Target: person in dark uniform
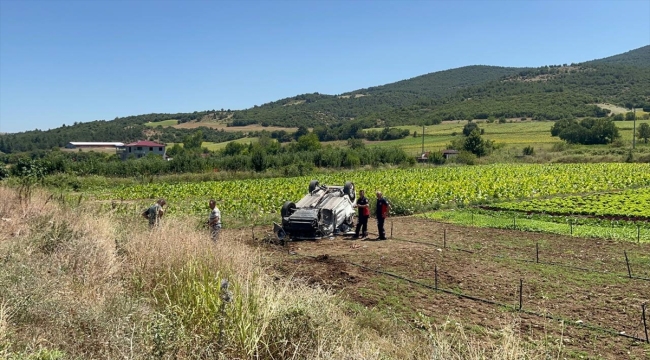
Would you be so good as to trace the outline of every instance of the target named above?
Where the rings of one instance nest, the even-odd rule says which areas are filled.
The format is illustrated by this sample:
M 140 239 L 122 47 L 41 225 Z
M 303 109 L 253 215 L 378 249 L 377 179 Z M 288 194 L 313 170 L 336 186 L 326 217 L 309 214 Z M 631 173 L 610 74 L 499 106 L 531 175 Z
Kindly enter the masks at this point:
M 360 189 L 360 195 L 357 199 L 354 207 L 358 208 L 358 221 L 355 232 L 354 239 L 359 239 L 360 229 L 362 232 L 362 238 L 367 237 L 367 227 L 368 221 L 370 214 L 369 202 L 365 195 L 365 191 Z
M 381 191 L 377 191 L 376 194 L 377 198 L 376 207 L 376 212 L 378 231 L 379 235 L 378 240 L 386 240 L 384 225 L 384 221 L 388 216 L 390 205 L 384 197 L 383 199 L 383 195 Z

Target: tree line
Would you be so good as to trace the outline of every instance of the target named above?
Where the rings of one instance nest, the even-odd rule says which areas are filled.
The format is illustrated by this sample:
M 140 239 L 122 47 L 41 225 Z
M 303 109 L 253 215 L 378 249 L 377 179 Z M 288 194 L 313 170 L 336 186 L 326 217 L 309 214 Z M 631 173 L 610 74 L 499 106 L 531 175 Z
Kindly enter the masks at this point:
M 315 133 L 309 133 L 284 146 L 267 136 L 260 138 L 258 142 L 246 144 L 231 142 L 222 150 L 214 152 L 205 151 L 200 145 L 200 137 L 187 137 L 183 147 L 176 148 L 171 162 L 153 154 L 139 159 L 120 160 L 117 155 L 89 152 L 35 151 L 28 156 L 22 155 L 2 155 L 0 159 L 9 166 L 11 174 L 15 176 L 36 171 L 44 176 L 56 174 L 70 174 L 80 176 L 95 175 L 125 177 L 195 172 L 220 171 L 257 171 L 276 170 L 288 176 L 300 175 L 311 171 L 315 168 L 354 168 L 367 165 L 371 166 L 413 164 L 416 160 L 400 149 L 377 147 L 368 148 L 364 146 L 335 148 L 331 146 L 322 146 Z

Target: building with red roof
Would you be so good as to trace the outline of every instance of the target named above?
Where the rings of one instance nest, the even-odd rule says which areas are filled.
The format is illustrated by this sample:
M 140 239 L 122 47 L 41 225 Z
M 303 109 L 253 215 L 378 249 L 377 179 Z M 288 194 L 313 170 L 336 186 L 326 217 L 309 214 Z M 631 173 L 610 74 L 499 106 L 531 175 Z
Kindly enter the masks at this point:
M 146 156 L 151 153 L 165 157 L 165 151 L 166 145 L 150 141 L 139 141 L 131 143 L 125 145 L 122 151 L 121 156 L 123 160 L 133 157 L 134 158 L 140 158 Z

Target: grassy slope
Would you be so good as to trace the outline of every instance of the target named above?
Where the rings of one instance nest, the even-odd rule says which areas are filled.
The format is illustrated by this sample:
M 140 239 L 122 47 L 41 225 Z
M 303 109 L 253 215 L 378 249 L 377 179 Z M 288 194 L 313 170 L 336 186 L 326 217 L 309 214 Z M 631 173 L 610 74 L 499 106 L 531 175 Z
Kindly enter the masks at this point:
M 166 120 L 155 122 L 148 122 L 144 124 L 145 126 L 152 127 L 163 126 L 161 127 L 173 126 L 178 124 L 178 120 L 172 119 L 168 119 L 170 120 Z
M 273 268 L 263 263 L 258 244 L 250 241 L 250 229 L 223 231 L 218 244 L 210 243 L 205 231 L 195 226 L 195 219 L 170 219 L 151 232 L 137 216 L 118 217 L 108 212 L 99 218 L 92 204 L 68 205 L 45 201 L 47 194 L 35 194 L 31 201 L 21 201 L 13 190 L 0 186 L 0 215 L 7 226 L 0 227 L 0 256 L 3 260 L 0 278 L 0 359 L 158 358 L 265 359 L 430 359 L 433 349 L 444 359 L 462 359 L 473 353 L 485 354 L 480 358 L 511 359 L 504 354 L 515 352 L 518 358 L 543 359 L 543 351 L 526 348 L 518 332 L 493 330 L 479 342 L 465 335 L 462 341 L 454 341 L 455 332 L 445 333 L 432 327 L 420 330 L 398 321 L 393 313 L 346 302 L 326 291 L 297 279 L 277 277 Z

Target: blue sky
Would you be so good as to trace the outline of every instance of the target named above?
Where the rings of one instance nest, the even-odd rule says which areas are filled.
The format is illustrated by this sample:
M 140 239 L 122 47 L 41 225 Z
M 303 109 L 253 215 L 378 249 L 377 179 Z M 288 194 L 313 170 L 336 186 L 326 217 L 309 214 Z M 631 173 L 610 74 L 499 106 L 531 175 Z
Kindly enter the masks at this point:
M 486 1 L 230 1 L 26 0 L 0 0 L 0 133 L 59 127 L 63 124 L 156 112 L 172 113 L 225 108 L 240 109 L 294 95 L 315 92 L 334 94 L 392 82 L 428 73 L 467 65 L 532 66 L 578 62 L 614 55 L 650 44 L 650 0 L 615 1 L 581 0 L 553 1 L 534 0 Z

